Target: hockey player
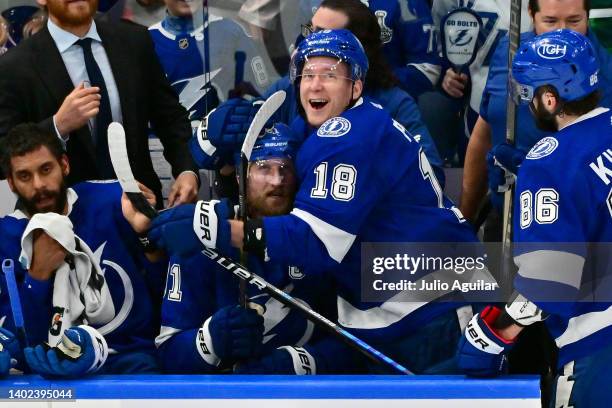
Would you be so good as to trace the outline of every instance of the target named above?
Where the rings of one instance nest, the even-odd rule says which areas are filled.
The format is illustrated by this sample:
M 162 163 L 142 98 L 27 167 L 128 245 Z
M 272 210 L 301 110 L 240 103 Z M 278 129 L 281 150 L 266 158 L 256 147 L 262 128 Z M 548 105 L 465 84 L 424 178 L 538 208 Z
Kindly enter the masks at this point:
M 180 251 L 173 243 L 179 235 L 185 251 L 201 245 L 222 247 L 229 244 L 272 262 L 297 266 L 308 276 L 333 277 L 338 290 L 338 322 L 380 347 L 418 372 L 424 372 L 433 365 L 453 358 L 447 349 L 460 336 L 455 302 L 422 301 L 416 309 L 414 303 L 396 301 L 362 302 L 359 275 L 361 242 L 476 242 L 475 237 L 459 212 L 443 194 L 430 165 L 421 148 L 411 135 L 379 106 L 362 97 L 363 83 L 368 67 L 368 62 L 360 42 L 348 30 L 325 30 L 312 34 L 299 45 L 291 64 L 292 79 L 305 114 L 292 123 L 292 130 L 306 136 L 297 156 L 296 169 L 299 185 L 293 210 L 287 215 L 251 218 L 245 222 L 224 219 L 220 213 L 207 226 L 214 231 L 231 231 L 224 243 L 205 241 L 200 244 L 200 209 L 186 213 L 179 208 L 167 210 L 153 221 L 149 237 L 160 245 Z M 440 326 L 448 327 L 448 334 L 439 343 L 426 340 Z M 410 352 L 416 343 L 428 349 L 422 353 Z M 452 290 L 437 293 L 435 298 L 452 295 Z
M 64 181 L 70 169 L 67 157 L 57 137 L 41 130 L 33 124 L 23 124 L 14 128 L 4 140 L 2 150 L 2 163 L 10 188 L 18 197 L 18 210 L 0 220 L 2 235 L 0 242 L 0 259 L 13 258 L 30 347 L 24 350 L 12 348 L 11 356 L 19 361 L 20 367 L 46 376 L 75 377 L 96 371 L 100 373 L 154 373 L 158 371 L 154 341 L 156 333 L 155 298 L 160 298 L 168 259 L 147 260 L 138 238 L 122 214 L 121 205 L 121 188 L 117 182 L 84 182 L 67 189 Z M 88 316 L 76 318 L 83 324 L 63 328 L 65 315 L 73 309 L 73 303 L 67 308 L 57 307 L 56 297 L 61 300 L 61 291 L 68 289 L 55 287 L 57 271 L 68 258 L 66 247 L 41 230 L 35 230 L 29 267 L 20 263 L 23 259 L 22 236 L 31 217 L 45 213 L 55 213 L 67 216 L 77 237 L 91 249 L 93 262 L 98 263 L 103 272 L 103 279 L 91 277 L 90 284 L 97 288 L 102 283 L 108 287 L 114 312 L 105 324 L 88 324 Z M 0 312 L 6 329 L 14 332 L 6 286 L 2 278 L 0 294 Z M 50 344 L 50 350 L 43 343 L 64 329 L 64 335 L 58 344 Z M 11 334 L 0 336 L 0 343 L 10 343 Z M 154 202 L 154 194 L 148 189 L 148 198 Z M 67 351 L 81 350 L 81 354 L 61 353 Z M 20 354 L 25 353 L 25 362 Z
M 352 0 L 323 0 L 308 26 L 310 31 L 345 28 L 350 30 L 361 42 L 371 64 L 365 79 L 364 95 L 383 106 L 393 118 L 408 130 L 423 147 L 426 155 L 440 182 L 444 186 L 444 173 L 441 160 L 432 137 L 423 122 L 417 104 L 412 97 L 397 86 L 390 68 L 381 49 L 380 26 L 371 10 L 363 3 Z M 192 154 L 199 165 L 209 168 L 214 162 L 218 167 L 225 162 L 218 157 L 221 151 L 231 151 L 240 147 L 250 119 L 259 105 L 252 106 L 249 102 L 235 99 L 224 104 L 207 118 L 207 135 L 198 134 L 190 143 Z M 279 90 L 285 90 L 288 96 L 276 116 L 276 120 L 285 123 L 290 123 L 299 115 L 300 105 L 289 76 L 284 76 L 265 92 L 264 98 Z M 235 181 L 231 169 L 225 168 L 220 172 L 231 176 L 226 176 L 227 184 L 231 185 Z M 209 157 L 210 151 L 218 152 Z
M 505 141 L 508 68 L 508 35 L 501 39 L 493 55 L 479 113 L 480 114 L 471 136 L 467 151 L 463 180 L 463 189 L 460 208 L 468 219 L 473 220 L 482 199 L 486 195 L 488 179 L 491 187 L 491 201 L 496 212 L 490 216 L 494 220 L 501 219 L 502 196 L 496 186 L 506 183 L 501 170 L 492 166 L 487 170 L 487 153 Z M 605 48 L 601 46 L 588 27 L 589 2 L 584 0 L 529 0 L 529 13 L 533 22 L 534 31 L 521 35 L 521 42 L 527 41 L 537 35 L 560 28 L 568 28 L 588 36 L 596 50 L 601 69 L 599 77 L 602 94 L 602 106 L 609 106 L 612 101 L 612 59 Z M 528 107 L 517 106 L 516 148 L 524 154 L 549 133 L 537 128 L 531 118 Z M 485 231 L 485 236 L 491 236 L 490 241 L 500 241 L 501 231 L 500 222 L 492 222 L 489 228 L 492 232 Z M 510 168 L 512 163 L 507 161 L 506 165 Z
M 609 382 L 612 375 L 612 347 L 609 339 L 612 333 L 610 286 L 611 258 L 608 243 L 612 241 L 612 209 L 610 189 L 610 147 L 612 143 L 612 116 L 609 109 L 599 107 L 600 71 L 596 49 L 586 37 L 574 31 L 562 29 L 540 35 L 521 45 L 513 62 L 512 73 L 517 97 L 521 103 L 530 105 L 536 123 L 540 129 L 555 133 L 540 140 L 528 153 L 518 174 L 514 216 L 515 260 L 519 270 L 514 282 L 516 293 L 503 311 L 491 306 L 470 321 L 459 347 L 459 364 L 468 374 L 480 376 L 498 375 L 502 369 L 506 352 L 512 348 L 516 335 L 529 325 L 544 319 L 559 348 L 558 374 L 552 407 L 603 407 L 609 405 Z
M 331 338 L 313 346 L 312 342 L 321 338 L 321 333 L 298 313 L 256 290 L 250 291 L 250 308 L 238 307 L 239 279 L 200 252 L 188 257 L 171 256 L 162 309 L 162 327 L 156 343 L 160 350 L 161 362 L 165 371 L 175 373 L 208 373 L 231 368 L 234 363 L 248 359 L 255 360 L 265 354 L 273 354 L 275 365 L 267 368 L 266 373 L 309 374 L 340 372 L 355 367 L 352 351 L 342 349 L 343 359 L 333 353 L 339 349 Z M 286 214 L 291 210 L 297 185 L 293 163 L 298 142 L 286 125 L 276 124 L 272 129 L 267 130 L 254 146 L 250 161 L 247 183 L 247 207 L 251 218 Z M 266 275 L 270 283 L 285 290 L 315 310 L 331 318 L 335 315 L 335 293 L 331 284 L 317 277 L 304 274 L 298 268 L 279 264 L 273 261 L 265 262 L 254 256 L 248 260 L 248 268 L 258 274 Z M 231 219 L 234 210 L 227 200 L 204 203 L 209 213 Z M 237 250 L 229 247 L 229 241 L 222 236 L 229 235 L 229 228 L 217 231 L 217 242 L 226 242 L 226 247 L 220 246 L 221 252 L 238 258 Z M 241 368 L 242 373 L 256 371 L 252 363 Z

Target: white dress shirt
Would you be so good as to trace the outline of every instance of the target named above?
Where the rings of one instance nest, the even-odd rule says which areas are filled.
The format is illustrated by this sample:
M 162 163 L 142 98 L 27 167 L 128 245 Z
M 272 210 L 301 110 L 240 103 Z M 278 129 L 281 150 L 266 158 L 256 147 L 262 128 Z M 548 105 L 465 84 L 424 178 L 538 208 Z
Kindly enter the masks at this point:
M 49 32 L 59 51 L 65 66 L 73 84 L 76 88 L 82 82 L 90 83 L 85 65 L 83 51 L 82 47 L 74 43 L 81 38 L 60 28 L 49 19 L 47 25 Z M 93 21 L 89 30 L 83 38 L 92 38 L 92 52 L 95 60 L 99 67 L 105 82 L 109 99 L 113 121 L 122 123 L 122 116 L 118 90 L 112 70 L 105 50 L 102 45 L 102 41 L 97 31 L 95 21 Z M 54 116 L 53 120 L 56 132 L 64 142 L 68 140 L 68 135 L 60 135 L 57 129 Z M 96 123 L 90 121 L 90 131 Z

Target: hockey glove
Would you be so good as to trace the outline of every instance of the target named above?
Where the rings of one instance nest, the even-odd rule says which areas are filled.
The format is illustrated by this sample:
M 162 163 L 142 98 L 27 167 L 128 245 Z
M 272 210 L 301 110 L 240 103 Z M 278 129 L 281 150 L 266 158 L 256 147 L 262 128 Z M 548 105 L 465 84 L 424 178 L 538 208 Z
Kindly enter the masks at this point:
M 238 151 L 241 147 L 249 127 L 255 115 L 263 103 L 263 100 L 248 101 L 241 98 L 235 98 L 228 100 L 209 113 L 203 122 L 202 130 L 206 132 L 206 136 L 212 145 L 217 148 L 232 151 Z
M 253 309 L 245 308 L 235 305 L 231 305 L 218 310 L 214 315 L 206 320 L 198 333 L 197 343 L 199 353 L 208 364 L 218 366 L 221 361 L 232 361 L 257 357 L 261 353 L 264 325 L 264 318 Z
M 193 159 L 199 169 L 218 170 L 229 160 L 233 160 L 233 155 L 231 151 L 227 152 L 224 150 L 218 149 L 212 145 L 206 137 L 206 133 L 202 132 L 198 129 L 190 140 L 189 143 L 189 148 Z
M 239 374 L 273 374 L 312 375 L 316 374 L 316 362 L 313 356 L 305 349 L 301 347 L 282 346 L 259 359 L 250 359 L 245 362 L 237 364 L 234 368 L 234 373 Z
M 524 152 L 506 143 L 502 143 L 491 149 L 487 156 L 487 160 L 489 179 L 489 187 L 492 192 L 502 193 L 509 190 L 516 180 L 516 176 L 519 168 L 525 157 Z
M 18 362 L 23 362 L 24 360 L 22 349 L 16 337 L 12 332 L 0 327 L 0 377 L 8 375 L 10 368 L 17 366 Z
M 502 310 L 493 306 L 488 306 L 479 314 L 474 316 L 468 324 L 463 335 L 458 344 L 457 359 L 459 368 L 467 375 L 481 377 L 490 377 L 499 375 L 505 371 L 507 359 L 506 355 L 513 346 L 515 341 L 502 339 L 492 327 Z
M 72 327 L 65 330 L 61 339 L 55 347 L 50 347 L 46 345 L 38 345 L 34 348 L 29 347 L 24 350 L 25 357 L 32 371 L 46 377 L 72 378 L 81 376 L 87 373 L 92 373 L 100 369 L 106 361 L 108 354 L 108 346 L 103 336 L 93 328 L 89 326 L 82 325 Z
M 228 254 L 231 250 L 231 232 L 228 220 L 234 217 L 234 210 L 229 201 L 223 200 L 199 201 L 195 204 L 185 204 L 162 211 L 152 222 L 148 237 L 157 247 L 165 249 L 169 254 L 183 257 L 191 255 L 201 251 L 203 246 L 209 248 L 216 248 L 222 253 Z

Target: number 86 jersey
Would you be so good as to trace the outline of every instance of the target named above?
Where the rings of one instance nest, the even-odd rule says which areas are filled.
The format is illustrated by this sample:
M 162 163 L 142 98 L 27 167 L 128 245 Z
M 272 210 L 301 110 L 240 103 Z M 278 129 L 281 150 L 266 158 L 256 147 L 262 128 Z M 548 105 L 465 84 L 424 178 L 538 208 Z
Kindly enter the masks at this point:
M 518 173 L 514 210 L 514 258 L 519 270 L 514 282 L 515 289 L 549 314 L 546 322 L 560 350 L 559 366 L 586 355 L 609 343 L 612 330 L 612 259 L 610 248 L 612 241 L 612 117 L 608 109 L 596 108 L 565 127 L 553 136 L 542 138 L 529 152 Z

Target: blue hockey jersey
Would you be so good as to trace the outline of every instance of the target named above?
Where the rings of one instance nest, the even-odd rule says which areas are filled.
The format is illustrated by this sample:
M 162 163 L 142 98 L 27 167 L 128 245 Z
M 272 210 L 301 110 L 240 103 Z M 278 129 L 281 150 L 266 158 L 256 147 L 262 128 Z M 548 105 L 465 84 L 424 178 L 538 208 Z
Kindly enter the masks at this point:
M 482 98 L 480 110 L 480 116 L 490 124 L 492 132 L 492 147 L 505 141 L 506 123 L 506 107 L 508 91 L 507 85 L 508 75 L 507 59 L 508 53 L 508 36 L 506 35 L 500 42 L 493 56 L 485 89 Z M 528 151 L 541 139 L 548 134 L 537 128 L 527 105 L 517 106 L 517 120 L 515 140 L 516 147 L 524 151 Z M 599 78 L 602 95 L 602 106 L 612 106 L 612 59 L 605 48 L 601 46 L 593 33 L 589 30 L 588 37 L 592 42 L 596 50 L 600 66 Z M 493 202 L 500 209 L 503 200 L 500 193 L 492 193 Z M 521 34 L 521 41 L 527 41 L 536 35 L 532 32 Z
M 607 108 L 597 108 L 554 134 L 539 141 L 528 154 L 518 174 L 514 211 L 515 261 L 519 268 L 515 281 L 516 290 L 549 314 L 546 322 L 559 348 L 559 366 L 594 352 L 609 344 L 612 333 L 612 253 L 609 246 L 612 241 L 612 194 L 609 186 L 612 181 L 612 114 Z
M 217 106 L 219 102 L 227 99 L 229 91 L 234 88 L 236 80 L 250 82 L 260 94 L 271 84 L 270 74 L 265 62 L 252 38 L 236 23 L 228 19 L 210 15 L 208 28 L 209 62 L 210 71 L 209 76 L 213 89 L 206 87 L 206 76 L 204 72 L 204 27 L 200 24 L 191 24 L 181 27 L 184 31 L 178 33 L 170 27 L 170 16 L 149 28 L 158 56 L 169 81 L 179 96 L 179 101 L 189 112 L 191 121 L 198 121 L 202 119 L 208 107 L 208 112 Z
M 332 274 L 338 287 L 338 317 L 341 324 L 356 331 L 366 339 L 393 339 L 419 328 L 420 324 L 453 307 L 451 302 L 427 302 L 417 305 L 407 302 L 380 302 L 375 304 L 362 302 L 360 273 L 361 243 L 394 242 L 475 242 L 476 238 L 459 211 L 445 196 L 422 149 L 412 136 L 380 106 L 366 99 L 360 99 L 355 106 L 338 117 L 331 118 L 317 129 L 311 132 L 300 117 L 292 125 L 295 131 L 309 132 L 297 155 L 296 170 L 300 186 L 291 214 L 277 217 L 265 217 L 264 222 L 268 255 L 272 261 L 299 266 L 307 274 Z
M 136 235 L 122 215 L 120 200 L 122 191 L 118 182 L 82 182 L 68 190 L 69 217 L 74 227 L 74 231 L 91 249 L 100 264 L 112 298 L 116 314 L 110 322 L 96 329 L 104 336 L 110 349 L 120 353 L 136 351 L 155 355 L 154 338 L 157 333 L 159 302 L 155 297 L 161 296 L 167 260 L 154 265 L 146 260 Z M 52 319 L 52 305 L 53 279 L 46 282 L 33 280 L 19 265 L 21 236 L 28 222 L 26 215 L 19 211 L 0 219 L 0 229 L 2 236 L 0 243 L 0 258 L 13 258 L 15 265 L 15 272 L 21 297 L 29 343 L 35 345 L 47 341 L 48 330 Z M 0 315 L 5 320 L 3 326 L 10 330 L 14 330 L 12 317 L 4 278 L 0 283 Z
M 222 361 L 211 364 L 212 360 L 208 359 L 198 340 L 199 331 L 205 321 L 221 308 L 238 304 L 239 294 L 239 279 L 201 252 L 189 258 L 171 257 L 167 277 L 167 281 L 162 306 L 162 325 L 156 343 L 160 350 L 161 362 L 165 371 L 176 373 L 198 373 L 215 372 L 233 362 Z M 255 257 L 250 257 L 247 267 L 253 272 L 261 276 L 265 274 L 268 282 L 284 290 L 307 305 L 330 319 L 335 320 L 335 300 L 333 287 L 328 280 L 306 275 L 296 267 L 284 266 L 274 262 L 264 262 Z M 249 301 L 260 305 L 263 311 L 264 323 L 263 353 L 268 353 L 281 346 L 302 346 L 311 340 L 315 341 L 321 338 L 321 333 L 297 311 L 286 307 L 277 301 L 247 285 Z

